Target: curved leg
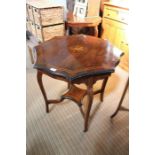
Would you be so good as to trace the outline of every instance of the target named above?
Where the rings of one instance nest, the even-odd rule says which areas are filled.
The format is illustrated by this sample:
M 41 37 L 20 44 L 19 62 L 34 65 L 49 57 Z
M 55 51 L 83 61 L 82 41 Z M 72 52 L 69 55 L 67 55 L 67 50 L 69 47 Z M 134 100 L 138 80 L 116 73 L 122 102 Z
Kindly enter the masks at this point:
M 90 86 L 88 86 L 88 92 L 87 90 L 89 99 L 88 104 L 85 115 L 84 117 L 85 117 L 84 127 L 84 131 L 85 133 L 88 129 L 88 121 L 91 108 L 93 101 L 93 89 L 92 85 Z
M 49 111 L 48 102 L 46 93 L 43 85 L 42 78 L 43 73 L 39 71 L 37 71 L 37 80 L 42 93 L 45 101 L 46 109 L 47 114 Z
M 129 77 L 128 79 L 125 86 L 123 93 L 118 106 L 116 110 L 111 116 L 112 119 L 115 115 L 116 117 L 116 115 L 120 109 L 124 98 L 129 85 Z
M 51 104 L 55 104 L 59 103 L 65 99 L 61 97 L 59 100 L 48 100 L 47 97 L 45 90 L 43 85 L 42 78 L 43 73 L 41 71 L 37 71 L 37 80 L 42 93 L 45 101 L 46 109 L 47 114 L 49 111 L 49 109 L 48 104 L 53 103 Z
M 100 101 L 102 102 L 103 101 L 103 97 L 105 88 L 108 78 L 107 76 L 103 81 L 102 84 L 100 97 Z

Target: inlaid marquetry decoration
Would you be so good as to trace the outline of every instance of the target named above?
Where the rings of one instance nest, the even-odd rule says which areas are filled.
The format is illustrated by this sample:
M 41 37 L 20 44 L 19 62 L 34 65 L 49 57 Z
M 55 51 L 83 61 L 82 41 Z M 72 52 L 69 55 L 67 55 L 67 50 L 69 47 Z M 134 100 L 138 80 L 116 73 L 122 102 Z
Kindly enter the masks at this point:
M 79 45 L 75 45 L 77 46 L 69 47 L 69 50 L 74 52 L 75 53 L 80 53 L 86 50 L 85 49 L 85 48 Z

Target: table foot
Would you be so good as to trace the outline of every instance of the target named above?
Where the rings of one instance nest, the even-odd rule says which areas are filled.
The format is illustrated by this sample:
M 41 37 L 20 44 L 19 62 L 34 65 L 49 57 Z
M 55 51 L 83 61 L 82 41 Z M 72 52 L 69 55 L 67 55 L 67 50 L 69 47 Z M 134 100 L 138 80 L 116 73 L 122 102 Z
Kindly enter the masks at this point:
M 49 113 L 49 107 L 47 103 L 46 106 L 46 113 Z

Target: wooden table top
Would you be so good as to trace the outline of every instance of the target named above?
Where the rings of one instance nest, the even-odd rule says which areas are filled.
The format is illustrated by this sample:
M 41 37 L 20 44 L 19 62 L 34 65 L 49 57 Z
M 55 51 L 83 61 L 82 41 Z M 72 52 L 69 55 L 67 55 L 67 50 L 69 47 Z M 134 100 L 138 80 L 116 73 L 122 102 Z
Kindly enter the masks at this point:
M 74 16 L 73 13 L 69 12 L 67 15 L 67 25 L 72 26 L 76 27 L 74 26 L 80 27 L 78 26 L 83 27 L 89 27 L 98 26 L 101 22 L 101 17 L 97 16 L 93 17 L 88 17 L 82 18 Z
M 107 41 L 109 40 L 105 40 L 91 36 L 83 35 L 71 35 L 73 36 L 69 36 L 55 37 L 52 39 L 43 43 L 42 43 L 35 47 L 36 63 L 35 61 L 34 68 L 35 68 L 44 72 L 50 75 L 59 76 L 66 79 L 67 80 L 72 81 L 79 78 L 92 76 L 99 75 L 103 75 L 110 74 L 114 72 L 115 66 L 119 63 L 119 59 L 120 57 L 115 54 L 113 46 Z

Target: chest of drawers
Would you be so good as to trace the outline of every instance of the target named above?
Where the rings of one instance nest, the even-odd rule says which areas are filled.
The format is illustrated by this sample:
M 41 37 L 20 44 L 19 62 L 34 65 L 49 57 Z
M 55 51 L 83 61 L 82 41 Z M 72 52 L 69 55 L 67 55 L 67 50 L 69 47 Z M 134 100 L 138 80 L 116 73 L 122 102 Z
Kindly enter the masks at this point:
M 64 19 L 64 8 L 61 6 L 52 6 L 52 4 L 45 2 L 47 3 L 45 3 L 38 1 L 34 2 L 30 1 L 28 1 L 26 5 L 27 15 L 27 29 L 35 36 L 38 41 L 42 42 L 50 39 L 54 37 L 55 36 L 62 36 L 65 34 Z
M 122 58 L 119 66 L 128 71 L 129 67 L 129 54 L 128 37 L 128 22 L 129 12 L 128 8 L 122 7 L 106 2 L 104 5 L 104 11 L 102 21 L 102 25 L 103 33 L 101 37 L 104 39 L 108 39 L 113 45 L 122 50 L 125 54 Z

